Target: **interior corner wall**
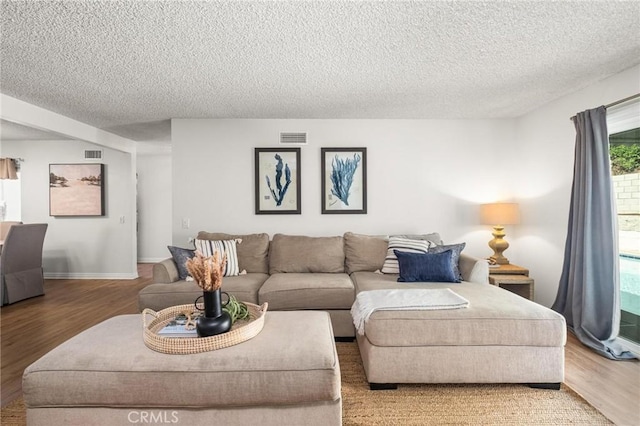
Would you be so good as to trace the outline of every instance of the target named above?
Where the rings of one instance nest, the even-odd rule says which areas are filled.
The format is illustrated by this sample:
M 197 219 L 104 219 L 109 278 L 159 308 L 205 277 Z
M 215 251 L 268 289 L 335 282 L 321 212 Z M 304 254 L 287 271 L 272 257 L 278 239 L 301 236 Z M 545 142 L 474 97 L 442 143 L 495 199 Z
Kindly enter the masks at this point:
M 171 154 L 137 154 L 137 182 L 138 242 L 138 261 L 144 263 L 154 263 L 170 257 L 167 246 L 171 245 L 172 237 L 171 220 L 172 214 L 172 167 Z
M 477 257 L 487 257 L 490 253 L 486 243 L 491 239 L 490 229 L 479 224 L 478 203 L 512 198 L 513 193 L 506 166 L 499 158 L 501 148 L 514 141 L 514 120 L 377 120 L 261 119 L 173 119 L 172 123 L 173 219 L 173 245 L 188 247 L 188 240 L 202 230 L 215 232 L 242 233 L 266 232 L 271 236 L 276 233 L 323 236 L 340 235 L 347 231 L 369 234 L 413 233 L 440 232 L 445 242 L 467 242 L 466 252 Z M 254 210 L 254 147 L 279 147 L 279 132 L 308 132 L 308 144 L 301 147 L 301 215 L 255 215 Z M 320 151 L 322 147 L 367 147 L 368 214 L 321 215 L 321 162 Z
M 511 241 L 512 246 L 517 246 L 518 253 L 527 253 L 522 258 L 523 266 L 530 268 L 530 276 L 535 279 L 535 300 L 543 305 L 551 306 L 555 299 L 562 270 L 567 229 L 574 160 L 575 128 L 570 118 L 579 112 L 617 101 L 640 92 L 640 66 L 636 66 L 572 94 L 565 96 L 523 116 L 516 120 L 516 136 L 514 154 L 510 161 L 514 167 L 512 179 L 517 187 L 521 208 L 521 223 L 518 227 L 518 238 Z
M 135 262 L 135 221 L 131 214 L 135 188 L 131 185 L 133 172 L 131 154 L 103 147 L 104 158 L 101 162 L 105 165 L 105 199 L 106 215 L 102 217 L 49 217 L 49 163 L 84 163 L 84 149 L 95 149 L 96 145 L 85 142 L 71 140 L 53 141 L 39 141 L 3 141 L 3 155 L 25 159 L 21 164 L 22 221 L 26 223 L 48 223 L 43 252 L 43 265 L 45 278 L 84 278 L 129 279 L 138 277 Z

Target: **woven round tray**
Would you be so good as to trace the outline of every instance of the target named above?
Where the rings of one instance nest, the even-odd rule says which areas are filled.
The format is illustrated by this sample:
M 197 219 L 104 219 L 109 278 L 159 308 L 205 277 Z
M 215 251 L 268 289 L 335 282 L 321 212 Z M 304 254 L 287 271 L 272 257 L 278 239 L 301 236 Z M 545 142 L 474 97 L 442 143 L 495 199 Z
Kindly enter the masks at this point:
M 260 306 L 245 302 L 249 312 L 249 318 L 244 320 L 237 320 L 229 332 L 213 336 L 200 338 L 170 337 L 161 336 L 156 333 L 183 311 L 193 310 L 193 304 L 175 306 L 156 312 L 147 308 L 142 311 L 144 340 L 146 346 L 155 351 L 167 354 L 192 354 L 221 349 L 241 343 L 254 337 L 262 330 L 264 323 L 264 317 L 268 306 L 267 302 Z M 152 317 L 151 321 L 147 323 L 148 317 Z

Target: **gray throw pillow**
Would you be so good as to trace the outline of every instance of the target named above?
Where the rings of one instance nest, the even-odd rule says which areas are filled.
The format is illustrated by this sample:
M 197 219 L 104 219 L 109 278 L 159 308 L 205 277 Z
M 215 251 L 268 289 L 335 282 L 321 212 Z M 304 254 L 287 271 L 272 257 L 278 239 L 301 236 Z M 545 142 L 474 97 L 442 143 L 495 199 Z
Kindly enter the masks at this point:
M 422 240 L 429 241 L 435 245 L 439 245 L 444 244 L 442 240 L 439 233 L 435 232 L 427 234 L 413 234 L 391 235 L 397 237 L 415 240 Z
M 430 253 L 441 253 L 450 250 L 452 251 L 451 262 L 452 268 L 454 272 L 455 277 L 462 280 L 462 276 L 459 269 L 459 264 L 460 254 L 465 247 L 467 243 L 459 243 L 461 244 L 443 245 L 438 245 L 434 247 L 429 248 L 428 251 Z
M 195 250 L 182 248 L 173 246 L 167 246 L 170 252 L 177 267 L 180 280 L 184 280 L 190 275 L 186 267 L 186 261 L 194 257 L 195 255 Z

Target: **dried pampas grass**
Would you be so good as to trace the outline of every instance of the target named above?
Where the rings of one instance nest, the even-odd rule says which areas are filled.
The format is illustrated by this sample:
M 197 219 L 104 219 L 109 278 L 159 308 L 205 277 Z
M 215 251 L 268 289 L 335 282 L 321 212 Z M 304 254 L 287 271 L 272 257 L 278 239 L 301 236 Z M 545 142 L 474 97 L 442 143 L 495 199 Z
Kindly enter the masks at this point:
M 214 252 L 213 256 L 205 257 L 200 251 L 196 251 L 194 258 L 190 259 L 186 261 L 186 267 L 189 273 L 200 287 L 205 291 L 215 291 L 221 288 L 223 274 L 227 263 L 227 254 L 225 253 L 221 260 L 219 251 Z

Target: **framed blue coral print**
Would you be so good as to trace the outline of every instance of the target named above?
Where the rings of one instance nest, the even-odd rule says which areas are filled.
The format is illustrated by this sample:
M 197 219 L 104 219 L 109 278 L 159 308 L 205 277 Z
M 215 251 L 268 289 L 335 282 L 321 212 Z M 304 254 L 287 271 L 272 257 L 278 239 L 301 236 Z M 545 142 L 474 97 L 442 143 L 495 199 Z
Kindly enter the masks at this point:
M 321 148 L 321 182 L 322 204 L 322 214 L 367 214 L 367 153 L 366 148 Z
M 255 148 L 255 214 L 301 214 L 301 189 L 300 148 Z

